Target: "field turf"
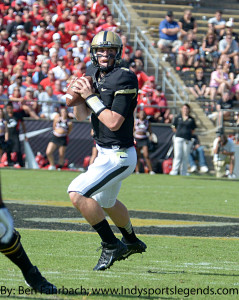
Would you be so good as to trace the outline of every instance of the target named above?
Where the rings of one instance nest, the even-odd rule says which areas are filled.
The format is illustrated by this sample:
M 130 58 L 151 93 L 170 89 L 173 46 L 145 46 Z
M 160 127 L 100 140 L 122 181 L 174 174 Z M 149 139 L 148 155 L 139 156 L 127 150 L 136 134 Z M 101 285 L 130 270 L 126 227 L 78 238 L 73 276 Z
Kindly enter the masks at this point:
M 66 190 L 68 185 L 78 173 L 72 172 L 21 170 L 1 169 L 3 197 L 14 217 L 16 227 L 22 235 L 22 243 L 32 261 L 47 279 L 55 284 L 60 291 L 59 295 L 49 296 L 32 293 L 27 289 L 20 271 L 4 257 L 0 255 L 0 299 L 138 299 L 239 299 L 239 247 L 238 180 L 217 180 L 210 176 L 193 176 L 187 177 L 160 175 L 151 176 L 146 174 L 132 175 L 123 182 L 119 198 L 129 208 L 135 230 L 148 247 L 147 252 L 142 255 L 137 254 L 124 261 L 115 263 L 110 269 L 103 272 L 92 272 L 93 267 L 97 263 L 100 253 L 96 251 L 100 244 L 99 238 L 70 203 Z M 121 238 L 116 228 L 112 227 L 119 238 Z M 10 297 L 8 289 L 13 289 Z

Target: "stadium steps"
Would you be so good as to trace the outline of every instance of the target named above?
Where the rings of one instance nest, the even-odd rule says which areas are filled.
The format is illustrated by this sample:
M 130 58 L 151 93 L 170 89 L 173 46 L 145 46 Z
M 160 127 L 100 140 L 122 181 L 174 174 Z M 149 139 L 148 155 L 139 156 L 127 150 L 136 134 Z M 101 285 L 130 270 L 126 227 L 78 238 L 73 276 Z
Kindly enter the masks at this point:
M 215 128 L 211 121 L 207 117 L 198 103 L 194 100 L 192 95 L 190 104 L 192 108 L 192 115 L 196 118 L 197 126 L 197 133 L 199 134 L 202 145 L 206 146 L 205 151 L 207 161 L 210 169 L 213 169 L 211 161 L 211 150 L 209 150 L 209 154 L 207 149 L 211 149 L 212 143 L 214 139 L 215 135 L 211 133 Z M 147 14 L 150 15 L 146 17 L 142 17 L 140 10 L 135 10 L 134 6 L 136 2 L 135 0 L 132 1 L 124 0 L 124 4 L 125 3 L 130 15 L 132 20 L 131 25 L 132 25 L 130 34 L 128 37 L 129 42 L 133 45 L 134 37 L 134 29 L 136 26 L 140 27 L 145 34 L 152 42 L 152 44 L 155 42 L 151 34 L 147 29 L 147 24 L 153 20 L 151 24 L 159 24 L 161 18 L 151 16 L 148 10 Z M 181 77 L 177 73 L 168 62 L 163 62 L 161 61 L 164 66 L 171 69 L 174 74 L 178 79 L 182 85 L 186 85 L 185 84 Z M 173 95 L 170 91 L 166 90 L 165 92 L 168 102 L 169 106 L 174 106 Z M 159 5 L 154 9 L 153 13 L 156 12 L 162 11 L 161 7 L 165 7 L 165 9 L 161 15 L 163 19 L 165 15 L 165 12 L 172 8 L 170 7 Z M 191 6 L 178 6 L 174 5 L 174 14 L 177 7 L 178 11 L 180 14 L 180 18 L 183 14 L 183 10 Z M 154 74 L 154 68 L 156 67 L 149 64 L 149 69 L 148 67 L 147 73 L 151 75 Z M 128 32 L 126 28 L 122 23 L 121 27 L 124 33 Z M 208 16 L 212 17 L 215 13 L 215 9 Z M 159 74 L 159 79 L 163 78 L 161 71 Z M 177 107 L 181 107 L 181 103 L 177 103 Z M 162 57 L 164 55 L 158 52 L 161 59 Z M 138 4 L 141 1 L 137 1 Z M 154 1 L 150 1 L 154 3 Z M 161 82 L 161 80 L 158 81 Z M 209 134 L 206 133 L 209 132 Z

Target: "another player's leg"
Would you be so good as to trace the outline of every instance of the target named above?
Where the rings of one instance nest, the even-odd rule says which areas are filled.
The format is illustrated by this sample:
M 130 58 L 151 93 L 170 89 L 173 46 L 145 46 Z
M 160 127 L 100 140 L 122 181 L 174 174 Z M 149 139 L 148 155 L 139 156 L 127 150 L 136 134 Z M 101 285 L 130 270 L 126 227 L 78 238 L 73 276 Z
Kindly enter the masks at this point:
M 0 180 L 0 224 L 4 225 L 6 229 L 6 232 L 0 240 L 0 252 L 2 253 L 10 260 L 19 267 L 22 272 L 27 284 L 32 288 L 41 293 L 45 293 L 49 294 L 56 293 L 57 291 L 56 287 L 50 283 L 42 276 L 37 267 L 33 266 L 28 257 L 20 241 L 21 237 L 19 233 L 14 230 L 13 219 L 7 208 L 5 206 L 2 199 L 1 188 L 1 178 Z
M 55 286 L 47 281 L 41 274 L 36 266 L 33 266 L 28 257 L 20 241 L 21 237 L 18 232 L 14 231 L 13 235 L 10 241 L 6 244 L 0 243 L 0 251 L 3 254 L 16 265 L 17 265 L 22 272 L 27 284 L 36 291 L 41 293 L 52 294 L 58 292 Z
M 99 260 L 97 264 L 94 268 L 95 271 L 104 270 L 111 267 L 115 261 L 123 259 L 121 258 L 126 254 L 127 248 L 121 241 L 116 238 L 112 230 L 109 225 L 108 221 L 105 219 L 105 215 L 103 210 L 99 204 L 94 199 L 85 197 L 75 192 L 70 192 L 69 195 L 72 202 L 75 207 L 80 211 L 83 216 L 96 231 L 99 235 L 102 241 L 101 243 L 102 247 L 102 252 Z
M 140 240 L 136 237 L 134 230 L 132 226 L 127 208 L 118 200 L 116 200 L 116 202 L 114 206 L 110 208 L 104 208 L 104 209 L 115 224 L 121 232 L 123 236 L 122 240 L 121 241 L 126 245 L 128 249 L 126 253 L 124 254 L 122 259 L 125 259 L 131 255 L 137 253 L 142 253 L 146 251 L 147 246 Z

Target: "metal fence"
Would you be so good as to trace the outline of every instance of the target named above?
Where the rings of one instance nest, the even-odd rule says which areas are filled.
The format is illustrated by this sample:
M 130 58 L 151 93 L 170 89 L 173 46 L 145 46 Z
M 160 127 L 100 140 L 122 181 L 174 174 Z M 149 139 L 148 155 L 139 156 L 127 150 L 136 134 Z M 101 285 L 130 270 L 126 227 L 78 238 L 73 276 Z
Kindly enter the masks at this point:
M 128 35 L 134 31 L 134 46 L 135 50 L 138 46 L 143 50 L 144 54 L 144 60 L 145 70 L 148 70 L 149 66 L 154 69 L 155 78 L 158 83 L 159 79 L 159 73 L 162 69 L 162 76 L 161 83 L 164 93 L 167 88 L 173 95 L 174 101 L 175 106 L 177 101 L 181 103 L 189 102 L 189 96 L 187 91 L 184 85 L 180 82 L 178 80 L 173 73 L 162 64 L 161 64 L 159 55 L 158 51 L 154 47 L 142 28 L 133 25 L 132 22 L 131 17 L 125 4 L 123 0 L 108 0 L 105 2 L 112 5 L 112 12 L 117 12 L 117 16 L 119 21 L 125 26 L 126 26 Z M 170 77 L 164 76 L 168 73 L 170 73 Z

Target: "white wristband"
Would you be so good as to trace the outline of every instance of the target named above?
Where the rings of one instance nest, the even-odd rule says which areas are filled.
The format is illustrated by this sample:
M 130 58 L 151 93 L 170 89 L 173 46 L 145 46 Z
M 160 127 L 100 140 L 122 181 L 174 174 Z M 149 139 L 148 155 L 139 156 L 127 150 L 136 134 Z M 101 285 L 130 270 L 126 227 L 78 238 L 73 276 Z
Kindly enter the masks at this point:
M 102 103 L 98 96 L 97 96 L 93 94 L 86 98 L 86 103 L 92 110 L 97 116 L 105 109 L 106 109 L 105 105 Z

